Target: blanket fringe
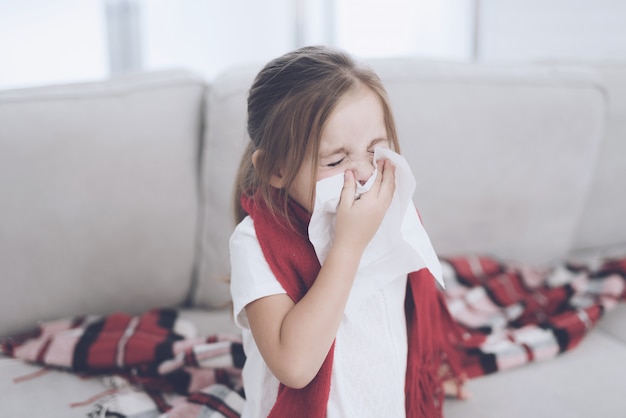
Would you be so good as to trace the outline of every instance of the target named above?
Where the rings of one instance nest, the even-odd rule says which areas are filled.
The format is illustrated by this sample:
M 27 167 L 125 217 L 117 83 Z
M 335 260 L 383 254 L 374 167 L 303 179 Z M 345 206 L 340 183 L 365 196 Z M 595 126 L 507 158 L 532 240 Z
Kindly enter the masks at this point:
M 83 401 L 75 402 L 70 403 L 69 406 L 72 408 L 79 407 L 88 406 L 107 396 L 116 394 L 119 390 L 115 388 L 111 388 L 96 394 L 87 399 Z
M 21 376 L 15 377 L 13 380 L 14 383 L 20 383 L 34 379 L 42 376 L 52 371 L 52 369 L 48 368 L 41 368 L 41 369 Z

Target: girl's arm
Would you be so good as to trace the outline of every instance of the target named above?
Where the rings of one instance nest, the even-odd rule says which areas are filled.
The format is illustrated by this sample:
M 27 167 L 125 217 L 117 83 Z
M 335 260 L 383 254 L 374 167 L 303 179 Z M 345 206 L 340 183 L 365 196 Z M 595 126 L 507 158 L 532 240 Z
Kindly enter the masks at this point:
M 316 376 L 336 336 L 363 252 L 377 230 L 391 202 L 395 189 L 395 170 L 389 161 L 379 162 L 377 179 L 371 190 L 355 200 L 355 181 L 352 171 L 346 171 L 345 179 L 337 214 L 335 237 L 328 255 L 313 285 L 302 299 L 296 304 L 286 295 L 274 295 L 259 299 L 248 304 L 245 309 L 254 339 L 266 363 L 274 375 L 285 385 L 294 388 L 303 388 Z

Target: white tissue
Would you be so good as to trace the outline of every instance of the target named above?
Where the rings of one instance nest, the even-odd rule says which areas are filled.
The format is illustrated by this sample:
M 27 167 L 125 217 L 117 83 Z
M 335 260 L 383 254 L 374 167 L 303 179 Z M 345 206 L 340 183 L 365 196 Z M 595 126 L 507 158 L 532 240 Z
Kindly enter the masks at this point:
M 405 158 L 387 148 L 376 148 L 374 154 L 374 163 L 380 159 L 388 159 L 396 166 L 396 187 L 391 204 L 378 230 L 364 251 L 346 310 L 356 308 L 360 303 L 393 280 L 409 273 L 426 267 L 441 285 L 444 286 L 440 264 L 426 232 L 421 223 L 412 199 L 416 184 L 415 179 Z M 334 236 L 336 214 L 344 179 L 344 173 L 318 181 L 316 187 L 316 196 L 314 208 L 309 226 L 309 238 L 322 265 L 327 256 Z M 357 196 L 368 191 L 372 185 L 378 170 L 376 170 L 364 185 L 357 183 Z

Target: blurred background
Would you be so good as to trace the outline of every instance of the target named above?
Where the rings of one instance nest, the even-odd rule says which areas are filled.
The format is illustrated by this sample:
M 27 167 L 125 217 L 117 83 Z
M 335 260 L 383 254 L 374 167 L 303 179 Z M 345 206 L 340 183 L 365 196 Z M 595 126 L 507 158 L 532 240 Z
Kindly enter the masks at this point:
M 326 44 L 343 48 L 360 58 L 407 55 L 446 61 L 495 61 L 499 62 L 552 60 L 626 60 L 626 0 L 219 0 L 0 0 L 0 89 L 99 79 L 124 72 L 182 67 L 196 71 L 210 80 L 229 67 L 251 62 L 262 63 L 289 50 L 308 44 Z

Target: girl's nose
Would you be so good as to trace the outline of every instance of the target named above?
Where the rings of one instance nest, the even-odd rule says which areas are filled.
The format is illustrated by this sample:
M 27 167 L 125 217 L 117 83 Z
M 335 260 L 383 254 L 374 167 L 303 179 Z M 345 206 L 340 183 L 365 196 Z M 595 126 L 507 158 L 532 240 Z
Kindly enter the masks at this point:
M 353 162 L 351 165 L 350 169 L 354 172 L 356 180 L 362 185 L 366 183 L 373 173 L 375 168 L 373 162 L 371 158 L 362 158 Z

